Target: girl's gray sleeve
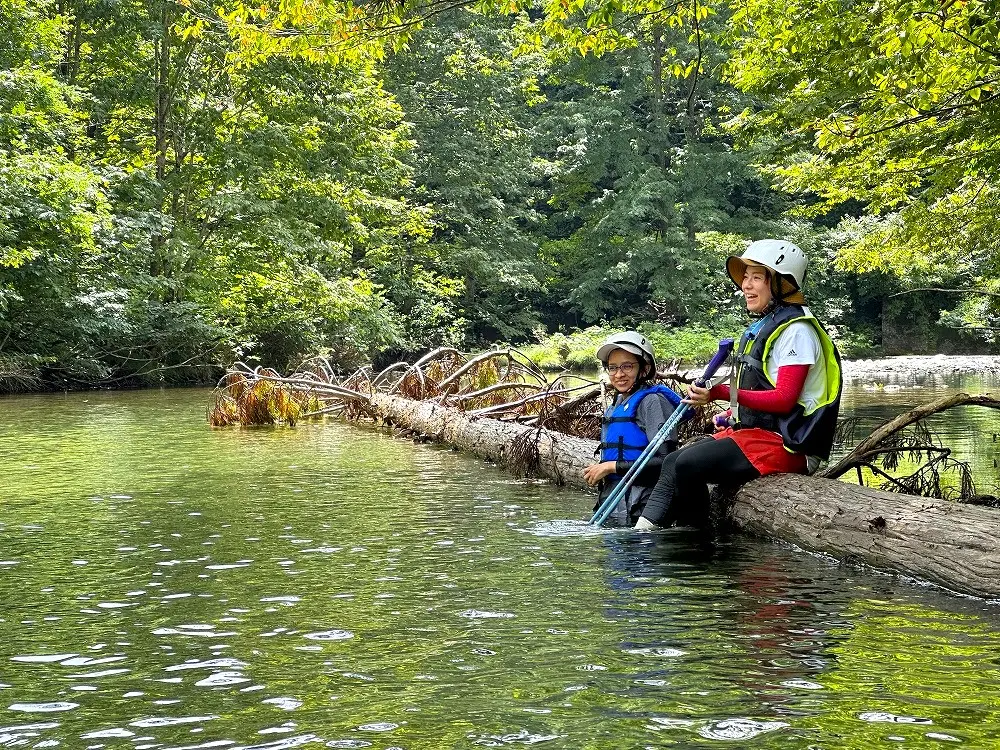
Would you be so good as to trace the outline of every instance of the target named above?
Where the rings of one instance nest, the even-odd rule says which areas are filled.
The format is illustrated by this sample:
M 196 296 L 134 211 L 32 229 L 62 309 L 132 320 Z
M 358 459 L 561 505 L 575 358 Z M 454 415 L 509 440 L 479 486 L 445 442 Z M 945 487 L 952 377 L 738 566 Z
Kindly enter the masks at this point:
M 636 411 L 636 421 L 638 425 L 644 432 L 649 440 L 653 438 L 675 410 L 674 406 L 666 397 L 659 394 L 651 394 L 641 401 Z M 668 437 L 669 441 L 677 441 L 677 432 L 675 428 Z

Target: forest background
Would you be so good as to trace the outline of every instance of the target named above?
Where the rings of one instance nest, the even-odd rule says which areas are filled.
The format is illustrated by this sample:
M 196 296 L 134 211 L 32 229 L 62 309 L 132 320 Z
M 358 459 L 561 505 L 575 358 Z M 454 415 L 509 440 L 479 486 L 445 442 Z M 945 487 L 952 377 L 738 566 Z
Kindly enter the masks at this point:
M 806 296 L 850 357 L 877 353 L 997 351 L 1000 173 L 1000 24 L 990 2 L 971 0 L 654 2 L 650 0 L 422 0 L 359 2 L 282 0 L 257 6 L 226 0 L 0 0 L 0 390 L 210 381 L 234 358 L 284 368 L 308 354 L 325 353 L 338 367 L 393 360 L 445 343 L 469 351 L 505 341 L 526 346 L 547 364 L 592 362 L 594 342 L 609 327 L 640 327 L 656 338 L 661 356 L 695 355 L 746 325 L 722 260 L 758 237 L 791 237 L 811 258 Z

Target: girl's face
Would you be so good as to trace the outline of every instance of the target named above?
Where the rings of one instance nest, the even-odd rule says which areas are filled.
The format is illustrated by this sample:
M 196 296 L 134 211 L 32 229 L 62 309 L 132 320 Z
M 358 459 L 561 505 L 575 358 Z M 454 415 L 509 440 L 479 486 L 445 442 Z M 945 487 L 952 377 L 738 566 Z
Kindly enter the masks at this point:
M 770 285 L 769 271 L 764 266 L 747 265 L 742 282 L 741 288 L 745 298 L 748 311 L 754 313 L 761 313 L 766 310 L 772 299 L 772 293 Z
M 637 379 L 640 375 L 643 366 L 639 358 L 632 354 L 621 349 L 615 349 L 608 358 L 607 369 L 611 385 L 620 393 L 628 393 L 634 386 Z

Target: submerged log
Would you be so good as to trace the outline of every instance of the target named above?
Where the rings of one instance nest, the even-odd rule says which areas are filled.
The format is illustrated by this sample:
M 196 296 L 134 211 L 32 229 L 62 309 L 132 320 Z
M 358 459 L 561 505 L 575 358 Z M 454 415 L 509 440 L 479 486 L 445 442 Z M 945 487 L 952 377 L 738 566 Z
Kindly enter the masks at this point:
M 748 483 L 734 496 L 728 515 L 736 527 L 756 535 L 783 540 L 811 551 L 827 554 L 841 560 L 928 581 L 955 592 L 990 598 L 1000 598 L 1000 514 L 988 508 L 880 491 L 829 479 L 778 474 Z M 370 402 L 378 414 L 386 421 L 505 465 L 529 469 L 533 473 L 576 488 L 585 488 L 581 470 L 592 462 L 597 442 L 486 418 L 475 418 L 449 407 L 375 393 Z M 525 465 L 524 456 L 527 443 L 537 444 L 537 454 Z

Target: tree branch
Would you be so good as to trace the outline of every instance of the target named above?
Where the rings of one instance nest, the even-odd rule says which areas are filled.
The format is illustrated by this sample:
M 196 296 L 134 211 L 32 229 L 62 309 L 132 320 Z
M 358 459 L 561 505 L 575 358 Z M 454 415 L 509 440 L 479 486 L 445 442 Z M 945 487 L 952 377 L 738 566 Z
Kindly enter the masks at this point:
M 918 292 L 936 292 L 949 293 L 970 294 L 1000 298 L 1000 293 L 979 289 L 962 289 L 926 287 L 922 288 L 916 288 L 903 291 L 888 295 L 888 299 L 911 293 Z
M 875 430 L 835 464 L 818 473 L 817 476 L 832 479 L 836 479 L 859 464 L 866 463 L 863 457 L 872 452 L 890 435 L 920 420 L 953 407 L 963 405 L 977 405 L 1000 410 L 1000 400 L 987 395 L 972 395 L 965 393 L 959 393 L 921 405 L 886 422 Z

